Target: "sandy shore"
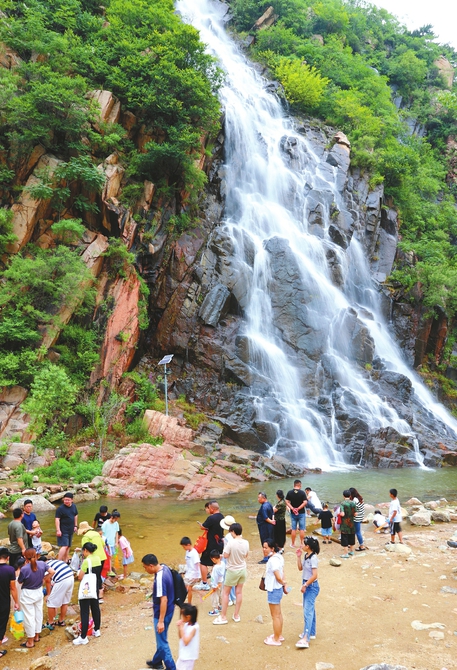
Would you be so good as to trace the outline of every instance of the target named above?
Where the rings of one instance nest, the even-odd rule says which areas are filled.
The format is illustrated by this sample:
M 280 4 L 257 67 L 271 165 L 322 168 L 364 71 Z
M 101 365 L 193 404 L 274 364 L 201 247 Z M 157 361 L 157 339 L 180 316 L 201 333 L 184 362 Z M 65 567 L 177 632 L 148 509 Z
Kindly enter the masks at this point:
M 443 586 L 457 588 L 457 549 L 446 548 L 446 541 L 457 528 L 457 524 L 446 523 L 423 529 L 406 527 L 405 538 L 412 551 L 409 557 L 385 552 L 384 547 L 388 536 L 374 534 L 368 526 L 363 527 L 369 551 L 359 553 L 338 567 L 329 566 L 329 559 L 340 555 L 339 545 L 321 546 L 319 577 L 321 591 L 317 601 L 317 637 L 308 650 L 296 650 L 295 643 L 302 628 L 302 609 L 300 589 L 300 574 L 296 568 L 294 551 L 288 547 L 285 553 L 286 577 L 293 590 L 282 602 L 285 641 L 281 647 L 267 647 L 262 641 L 272 630 L 266 595 L 257 588 L 264 569 L 257 561 L 262 557 L 256 534 L 248 537 L 251 543 L 249 579 L 245 587 L 240 624 L 230 620 L 234 608 L 229 608 L 229 624 L 215 627 L 209 615 L 210 599 L 202 602 L 200 592 L 195 592 L 194 603 L 198 606 L 201 631 L 201 652 L 195 670 L 284 670 L 295 667 L 314 669 L 319 662 L 333 665 L 336 670 L 357 670 L 374 663 L 384 662 L 406 666 L 410 670 L 449 670 L 457 668 L 457 594 L 441 592 Z M 12 670 L 28 670 L 32 661 L 49 653 L 54 669 L 68 670 L 77 664 L 78 670 L 138 670 L 146 668 L 145 660 L 151 658 L 155 647 L 150 602 L 140 593 L 122 594 L 109 591 L 102 606 L 102 636 L 83 647 L 75 647 L 66 640 L 64 631 L 57 629 L 41 641 L 33 651 L 17 653 L 18 643 L 12 640 L 5 646 L 9 650 L 1 665 Z M 432 631 L 444 634 L 442 639 L 430 638 L 430 630 L 416 630 L 410 625 L 415 619 L 427 624 L 438 622 L 446 627 Z M 178 644 L 175 622 L 177 614 L 170 627 L 171 647 L 176 659 Z

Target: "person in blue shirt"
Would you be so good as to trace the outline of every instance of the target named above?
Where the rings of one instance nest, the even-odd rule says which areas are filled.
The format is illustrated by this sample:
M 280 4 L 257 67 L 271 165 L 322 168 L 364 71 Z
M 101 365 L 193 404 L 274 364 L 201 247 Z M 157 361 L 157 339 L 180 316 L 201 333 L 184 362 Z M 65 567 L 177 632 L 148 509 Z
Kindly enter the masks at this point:
M 33 512 L 33 501 L 30 499 L 25 499 L 23 505 L 23 516 L 21 521 L 27 532 L 28 540 L 28 548 L 33 548 L 32 541 L 33 530 L 32 529 L 33 522 L 37 520 L 36 516 Z
M 176 670 L 176 666 L 172 656 L 168 641 L 168 629 L 174 613 L 175 606 L 174 601 L 175 597 L 172 573 L 167 566 L 159 563 L 157 557 L 153 554 L 147 554 L 142 559 L 143 568 L 147 572 L 155 576 L 152 595 L 154 624 L 157 648 L 152 660 L 146 662 L 147 666 L 156 670 L 162 669 L 164 662 L 166 670 Z
M 260 507 L 256 519 L 259 531 L 260 539 L 263 548 L 263 543 L 273 539 L 275 522 L 273 519 L 273 508 L 266 495 L 263 491 L 258 494 L 258 502 L 260 503 Z M 265 563 L 269 560 L 264 558 L 258 563 Z

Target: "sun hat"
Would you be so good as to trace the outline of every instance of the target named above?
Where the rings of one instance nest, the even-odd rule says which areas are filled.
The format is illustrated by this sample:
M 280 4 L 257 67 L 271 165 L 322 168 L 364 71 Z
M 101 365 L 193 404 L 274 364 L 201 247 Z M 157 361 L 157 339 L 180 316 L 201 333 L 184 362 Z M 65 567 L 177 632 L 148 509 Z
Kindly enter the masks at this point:
M 83 521 L 79 523 L 79 528 L 78 526 L 77 534 L 78 536 L 81 535 L 85 534 L 87 531 L 91 530 L 91 527 L 87 521 Z
M 221 527 L 225 530 L 229 530 L 230 526 L 234 523 L 236 523 L 235 519 L 232 515 L 227 515 L 220 522 Z

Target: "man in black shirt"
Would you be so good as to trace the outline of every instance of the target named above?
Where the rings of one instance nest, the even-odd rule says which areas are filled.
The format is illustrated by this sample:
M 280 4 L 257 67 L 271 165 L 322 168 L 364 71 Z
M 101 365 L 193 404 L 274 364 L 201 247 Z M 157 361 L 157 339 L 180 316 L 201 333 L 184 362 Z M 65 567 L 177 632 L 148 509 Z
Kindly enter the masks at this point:
M 76 506 L 73 502 L 73 493 L 68 492 L 64 494 L 63 503 L 57 509 L 55 515 L 55 523 L 57 539 L 57 543 L 59 547 L 58 559 L 66 563 L 69 559 L 69 552 L 72 542 L 72 537 L 78 526 L 78 511 Z
M 221 526 L 221 522 L 225 517 L 220 511 L 219 504 L 215 501 L 211 501 L 208 506 L 209 515 L 203 524 L 200 524 L 201 528 L 208 530 L 207 537 L 208 542 L 206 548 L 201 555 L 200 566 L 202 580 L 202 584 L 197 586 L 197 590 L 210 590 L 210 586 L 207 582 L 208 568 L 213 565 L 210 555 L 212 550 L 218 550 L 222 555 L 224 545 L 223 541 L 224 531 Z
M 305 492 L 301 488 L 301 481 L 297 479 L 294 482 L 294 488 L 287 493 L 286 498 L 286 505 L 290 511 L 291 519 L 291 547 L 295 548 L 295 541 L 297 528 L 298 526 L 301 545 L 303 543 L 306 527 L 306 513 L 305 509 L 307 504 L 307 497 Z

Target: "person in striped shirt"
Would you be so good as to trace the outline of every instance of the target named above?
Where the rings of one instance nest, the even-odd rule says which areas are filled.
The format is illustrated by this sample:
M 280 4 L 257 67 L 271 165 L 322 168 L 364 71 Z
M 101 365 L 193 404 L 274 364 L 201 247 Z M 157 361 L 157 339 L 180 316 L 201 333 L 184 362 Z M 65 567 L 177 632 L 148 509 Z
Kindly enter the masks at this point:
M 69 565 L 62 561 L 57 559 L 50 559 L 46 561 L 48 567 L 52 568 L 54 571 L 51 581 L 51 591 L 47 595 L 48 619 L 47 628 L 53 630 L 55 625 L 62 626 L 66 626 L 65 618 L 68 605 L 71 601 L 74 585 L 74 575 L 72 570 Z M 56 613 L 60 607 L 60 613 L 57 623 L 54 624 Z

